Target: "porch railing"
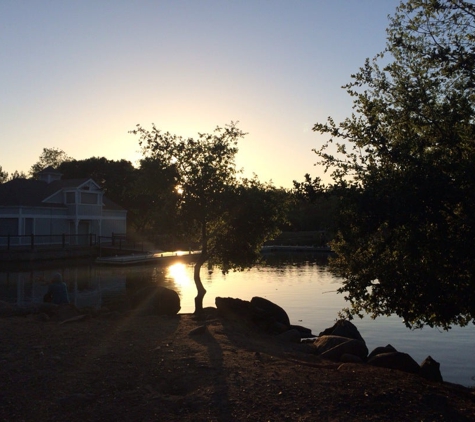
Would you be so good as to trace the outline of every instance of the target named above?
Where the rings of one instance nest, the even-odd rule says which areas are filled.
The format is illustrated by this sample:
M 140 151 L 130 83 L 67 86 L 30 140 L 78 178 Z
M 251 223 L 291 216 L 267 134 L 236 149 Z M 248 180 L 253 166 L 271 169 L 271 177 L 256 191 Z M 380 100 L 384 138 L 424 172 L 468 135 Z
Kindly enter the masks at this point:
M 73 235 L 65 234 L 43 235 L 0 235 L 0 250 L 32 250 L 40 248 L 63 248 L 75 246 L 80 247 L 106 246 L 122 250 L 126 250 L 131 249 L 144 251 L 144 242 L 131 240 L 127 238 L 125 234 L 117 233 L 112 233 L 112 236 L 101 236 L 94 234 L 83 234 Z
M 37 247 L 55 246 L 64 248 L 68 246 L 93 246 L 97 244 L 98 237 L 94 234 L 85 234 L 71 235 L 67 234 L 47 235 L 9 235 L 0 235 L 0 250 L 23 249 L 29 249 L 33 250 Z

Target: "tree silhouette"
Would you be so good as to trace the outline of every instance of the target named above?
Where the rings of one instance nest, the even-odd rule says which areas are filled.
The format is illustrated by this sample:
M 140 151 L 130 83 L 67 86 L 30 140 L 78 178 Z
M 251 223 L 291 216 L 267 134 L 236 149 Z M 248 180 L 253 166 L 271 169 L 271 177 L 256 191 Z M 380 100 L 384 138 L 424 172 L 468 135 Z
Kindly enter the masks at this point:
M 330 139 L 316 152 L 325 168 L 332 171 L 335 189 L 339 189 L 344 201 L 339 221 L 339 233 L 332 246 L 338 255 L 332 262 L 333 269 L 344 278 L 342 291 L 352 306 L 345 312 L 351 317 L 366 312 L 373 316 L 398 314 L 408 327 L 439 326 L 447 329 L 452 324 L 466 325 L 475 318 L 475 252 L 471 246 L 475 237 L 475 121 L 475 5 L 465 1 L 444 0 L 434 1 L 411 0 L 401 4 L 390 21 L 386 50 L 372 61 L 368 60 L 345 88 L 354 99 L 354 113 L 338 125 L 330 117 L 326 124 L 316 124 L 314 130 L 329 135 Z
M 235 157 L 238 151 L 237 142 L 246 135 L 232 122 L 223 128 L 217 127 L 212 134 L 199 133 L 197 138 L 186 138 L 162 132 L 153 125 L 150 132 L 139 125 L 131 133 L 138 135 L 145 158 L 153 161 L 160 165 L 172 166 L 175 170 L 176 181 L 175 188 L 178 193 L 177 216 L 179 223 L 176 227 L 192 241 L 197 241 L 201 247 L 201 254 L 195 263 L 194 272 L 194 279 L 197 289 L 197 295 L 195 299 L 195 312 L 199 313 L 203 308 L 203 299 L 206 292 L 200 277 L 200 269 L 206 261 L 211 265 L 217 265 L 225 272 L 231 270 L 240 270 L 252 266 L 260 256 L 259 252 L 264 241 L 277 233 L 279 226 L 285 217 L 285 202 L 279 200 L 279 191 L 268 185 L 262 184 L 255 180 L 239 180 L 235 164 Z

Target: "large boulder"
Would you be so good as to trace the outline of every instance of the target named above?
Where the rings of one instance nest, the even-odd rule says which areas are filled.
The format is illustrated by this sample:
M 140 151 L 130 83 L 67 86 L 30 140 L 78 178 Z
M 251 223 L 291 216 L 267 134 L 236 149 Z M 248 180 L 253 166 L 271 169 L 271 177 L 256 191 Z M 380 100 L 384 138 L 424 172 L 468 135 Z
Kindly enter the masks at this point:
M 400 352 L 389 352 L 387 353 L 382 353 L 372 357 L 371 359 L 368 359 L 367 363 L 374 366 L 388 368 L 416 374 L 419 373 L 420 368 L 416 361 L 412 357 L 406 353 Z
M 298 330 L 294 329 L 291 329 L 277 335 L 277 338 L 282 341 L 285 342 L 300 343 L 301 339 L 301 334 Z
M 230 298 L 216 297 L 215 304 L 217 309 L 218 315 L 225 318 L 236 319 L 241 319 L 251 321 L 252 319 L 252 315 L 250 306 L 250 302 L 236 298 Z
M 315 353 L 319 355 L 335 347 L 340 344 L 348 341 L 350 339 L 338 336 L 325 335 L 319 337 L 313 342 L 313 346 Z
M 312 332 L 311 329 L 298 325 L 290 325 L 290 327 L 288 328 L 296 330 L 301 334 L 301 338 L 306 339 L 315 338 L 315 337 Z
M 388 344 L 387 346 L 383 347 L 384 346 L 377 347 L 368 355 L 368 359 L 370 359 L 375 356 L 380 354 L 393 352 L 397 352 L 397 351 L 392 345 Z
M 296 339 L 298 333 L 299 339 L 312 336 L 310 330 L 297 326 L 291 326 L 289 318 L 284 309 L 270 301 L 260 297 L 254 297 L 249 301 L 233 298 L 227 298 L 217 297 L 215 300 L 216 307 L 219 315 L 228 319 L 232 319 L 255 325 L 265 332 L 278 335 L 285 333 L 293 329 L 291 336 Z
M 325 335 L 317 338 L 313 344 L 315 352 L 323 358 L 335 361 L 340 361 L 343 355 L 353 355 L 358 357 L 359 359 L 364 360 L 368 354 L 368 350 L 364 341 L 338 336 L 329 335 Z
M 264 298 L 260 297 L 253 297 L 250 302 L 252 310 L 253 310 L 255 317 L 266 320 L 276 322 L 282 324 L 286 326 L 290 326 L 290 321 L 288 316 L 285 310 L 276 304 Z
M 361 360 L 365 360 L 368 354 L 368 350 L 364 340 L 356 327 L 350 321 L 344 320 L 338 320 L 333 326 L 328 328 L 321 332 L 313 344 L 315 352 L 324 358 L 335 361 L 340 361 L 345 354 L 348 358 L 349 355 L 355 356 Z
M 440 363 L 436 362 L 430 355 L 421 363 L 420 370 L 420 375 L 425 378 L 432 381 L 442 382 L 443 380 L 440 370 Z
M 320 356 L 323 358 L 335 361 L 340 361 L 343 355 L 351 355 L 356 356 L 362 360 L 366 359 L 368 353 L 368 349 L 363 341 L 352 339 L 348 339 L 348 340 L 321 354 Z
M 339 320 L 331 327 L 326 329 L 318 335 L 321 336 L 329 336 L 327 335 L 338 336 L 358 340 L 364 342 L 363 338 L 354 324 L 349 321 L 345 320 Z
M 151 285 L 137 291 L 131 298 L 130 302 L 132 307 L 138 314 L 145 315 L 176 315 L 181 308 L 179 295 L 175 291 L 161 286 Z

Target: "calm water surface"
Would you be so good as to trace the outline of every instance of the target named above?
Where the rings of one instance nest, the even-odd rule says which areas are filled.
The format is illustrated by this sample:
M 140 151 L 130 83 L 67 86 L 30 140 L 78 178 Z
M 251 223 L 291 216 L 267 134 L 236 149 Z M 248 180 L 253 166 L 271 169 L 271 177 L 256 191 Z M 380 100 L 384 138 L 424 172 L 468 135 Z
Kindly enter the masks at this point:
M 214 306 L 215 297 L 231 297 L 249 300 L 254 296 L 264 297 L 283 307 L 288 314 L 292 323 L 308 327 L 316 334 L 333 325 L 338 316 L 338 311 L 346 306 L 343 296 L 335 292 L 342 282 L 330 273 L 323 258 L 300 255 L 269 256 L 266 264 L 244 272 L 230 273 L 224 276 L 219 270 L 211 271 L 204 267 L 202 271 L 202 280 L 207 291 L 203 306 Z M 151 265 L 135 267 L 108 267 L 92 265 L 70 266 L 46 270 L 12 271 L 0 271 L 0 300 L 21 304 L 41 301 L 47 287 L 47 283 L 53 272 L 61 271 L 68 286 L 72 301 L 79 307 L 91 306 L 97 308 L 126 294 L 127 289 L 151 279 L 178 292 L 181 298 L 181 313 L 190 313 L 194 311 L 194 299 L 196 292 L 193 280 L 193 267 L 189 264 L 180 263 L 165 267 Z M 429 354 L 441 364 L 441 370 L 444 380 L 469 386 L 475 386 L 475 327 L 454 328 L 448 332 L 428 328 L 412 331 L 407 329 L 399 318 L 395 317 L 373 319 L 366 317 L 354 321 L 367 344 L 370 351 L 378 346 L 393 345 L 397 350 L 408 353 L 420 364 Z

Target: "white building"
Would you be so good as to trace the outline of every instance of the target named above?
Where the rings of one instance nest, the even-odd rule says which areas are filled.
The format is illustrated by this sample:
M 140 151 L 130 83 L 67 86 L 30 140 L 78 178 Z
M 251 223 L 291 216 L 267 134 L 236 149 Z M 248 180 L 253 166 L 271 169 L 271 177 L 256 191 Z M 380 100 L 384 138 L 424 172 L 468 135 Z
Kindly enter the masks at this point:
M 35 244 L 58 244 L 64 242 L 71 244 L 87 244 L 88 240 L 92 235 L 96 239 L 100 236 L 112 236 L 113 233 L 122 235 L 126 233 L 126 210 L 104 197 L 103 192 L 99 185 L 91 179 L 79 179 L 61 180 L 61 173 L 49 166 L 39 173 L 39 179 L 15 179 L 0 185 L 0 245 L 12 245 L 29 244 L 33 234 Z

